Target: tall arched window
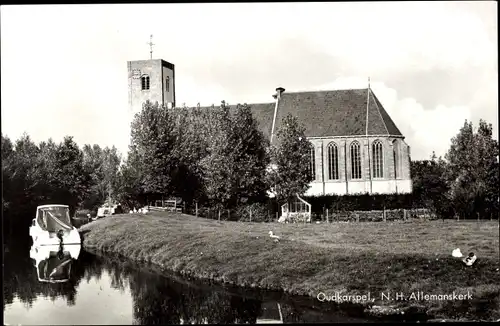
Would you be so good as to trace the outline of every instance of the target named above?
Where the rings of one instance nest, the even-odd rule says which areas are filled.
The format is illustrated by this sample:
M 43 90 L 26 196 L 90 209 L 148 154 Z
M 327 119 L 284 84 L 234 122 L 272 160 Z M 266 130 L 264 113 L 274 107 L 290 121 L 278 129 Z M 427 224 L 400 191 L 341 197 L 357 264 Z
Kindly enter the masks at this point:
M 394 166 L 394 170 L 395 178 L 399 178 L 400 176 L 400 168 L 399 149 L 399 145 L 397 140 L 395 140 L 392 142 L 393 146 L 393 154 Z
M 331 180 L 338 180 L 339 178 L 338 157 L 338 148 L 336 144 L 332 142 L 330 143 L 329 143 L 327 147 L 328 160 L 328 179 Z
M 354 179 L 361 179 L 361 162 L 360 149 L 360 145 L 357 141 L 353 141 L 350 146 L 351 160 L 351 178 Z
M 382 143 L 378 140 L 377 140 L 372 143 L 372 151 L 373 177 L 376 178 L 383 178 L 383 148 Z
M 166 91 L 169 92 L 170 90 L 170 78 L 171 77 L 167 76 L 166 81 Z
M 148 75 L 145 75 L 141 76 L 141 86 L 142 90 L 149 90 L 150 88 L 150 77 Z
M 312 182 L 313 181 L 316 179 L 315 170 L 315 151 L 314 146 L 311 146 L 310 149 L 310 158 L 309 171 Z

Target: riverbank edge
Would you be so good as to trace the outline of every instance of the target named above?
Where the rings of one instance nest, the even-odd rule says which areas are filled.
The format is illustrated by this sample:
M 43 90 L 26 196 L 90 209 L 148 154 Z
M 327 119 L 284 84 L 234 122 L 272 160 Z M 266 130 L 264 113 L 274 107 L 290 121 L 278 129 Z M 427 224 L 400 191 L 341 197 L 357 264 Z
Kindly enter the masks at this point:
M 247 289 L 251 290 L 270 291 L 277 292 L 292 296 L 299 296 L 311 298 L 316 297 L 303 291 L 292 291 L 284 288 L 255 286 L 253 282 L 251 285 L 248 281 L 243 280 L 239 283 L 227 279 L 223 276 L 215 276 L 206 274 L 199 271 L 181 270 L 177 272 L 161 264 L 156 263 L 148 259 L 135 259 L 127 256 L 117 251 L 105 250 L 100 250 L 95 246 L 87 246 L 82 240 L 82 247 L 89 253 L 105 258 L 110 255 L 138 264 L 147 264 L 158 272 L 168 277 L 175 276 L 179 278 L 185 278 L 187 283 L 190 279 L 202 281 L 209 283 L 214 283 L 220 286 L 228 285 L 237 287 L 242 290 Z M 340 311 L 355 311 L 362 314 L 354 316 L 363 319 L 369 319 L 373 321 L 392 321 L 396 322 L 401 321 L 425 321 L 429 322 L 436 321 L 466 321 L 464 320 L 442 319 L 436 319 L 432 316 L 427 315 L 419 305 L 409 305 L 406 307 L 396 307 L 392 305 L 375 305 L 368 303 L 335 303 Z
M 195 269 L 187 269 L 183 268 L 176 270 L 155 261 L 151 255 L 142 258 L 129 257 L 119 250 L 112 250 L 99 248 L 99 244 L 90 245 L 85 241 L 87 233 L 93 231 L 92 225 L 96 222 L 91 222 L 85 226 L 85 230 L 79 229 L 82 239 L 82 245 L 85 250 L 105 256 L 108 254 L 115 255 L 136 263 L 145 263 L 155 266 L 166 274 L 175 274 L 183 277 L 207 281 L 223 285 L 225 284 L 242 288 L 253 289 L 257 289 L 267 291 L 281 292 L 288 295 L 310 297 L 317 297 L 311 293 L 312 289 L 300 291 L 288 289 L 284 286 L 279 287 L 275 286 L 257 286 L 256 283 L 262 284 L 259 279 L 248 280 L 243 277 L 237 277 L 238 281 L 231 280 L 223 275 L 219 276 L 212 273 L 211 274 Z M 387 304 L 375 304 L 372 302 L 355 303 L 349 302 L 347 303 L 335 303 L 340 311 L 344 307 L 350 311 L 354 310 L 360 312 L 356 317 L 365 318 L 372 320 L 393 321 L 468 321 L 464 319 L 457 319 L 447 318 L 442 312 L 437 316 L 432 313 L 432 309 L 423 305 L 413 304 L 399 304 L 398 306 Z

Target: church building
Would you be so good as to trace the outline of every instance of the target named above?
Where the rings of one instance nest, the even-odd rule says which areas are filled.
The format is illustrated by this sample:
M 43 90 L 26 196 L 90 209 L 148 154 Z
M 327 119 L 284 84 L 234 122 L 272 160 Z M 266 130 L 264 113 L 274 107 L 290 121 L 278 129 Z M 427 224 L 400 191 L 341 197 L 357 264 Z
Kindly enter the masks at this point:
M 296 92 L 286 92 L 284 88 L 278 86 L 272 100 L 268 103 L 248 104 L 264 135 L 274 142 L 282 120 L 288 113 L 296 116 L 306 129 L 305 134 L 311 143 L 310 170 L 313 178 L 306 196 L 358 194 L 362 193 L 379 194 L 406 193 L 412 192 L 412 183 L 410 173 L 410 147 L 404 140 L 405 138 L 374 93 L 371 88 L 361 89 Z M 160 59 L 128 61 L 129 91 L 129 108 L 133 113 L 141 111 L 144 101 L 149 100 L 169 108 L 175 107 L 175 68 L 173 64 Z

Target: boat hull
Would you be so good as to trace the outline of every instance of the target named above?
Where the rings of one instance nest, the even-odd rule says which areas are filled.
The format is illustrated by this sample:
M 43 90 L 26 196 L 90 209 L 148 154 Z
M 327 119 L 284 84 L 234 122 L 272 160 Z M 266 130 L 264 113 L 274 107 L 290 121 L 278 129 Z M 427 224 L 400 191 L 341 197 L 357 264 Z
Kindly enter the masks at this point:
M 81 245 L 81 238 L 79 233 L 77 229 L 73 227 L 69 232 L 64 232 L 62 237 L 62 241 L 57 237 L 57 233 L 53 232 L 45 231 L 39 228 L 33 227 L 30 230 L 30 235 L 32 238 L 34 246 L 49 246 L 70 245 Z
M 62 247 L 62 251 L 59 245 L 49 245 L 37 246 L 33 245 L 30 250 L 30 257 L 37 262 L 36 267 L 40 261 L 47 259 L 53 254 L 54 255 L 61 251 L 65 254 L 69 254 L 74 260 L 78 259 L 81 249 L 81 245 L 67 245 Z

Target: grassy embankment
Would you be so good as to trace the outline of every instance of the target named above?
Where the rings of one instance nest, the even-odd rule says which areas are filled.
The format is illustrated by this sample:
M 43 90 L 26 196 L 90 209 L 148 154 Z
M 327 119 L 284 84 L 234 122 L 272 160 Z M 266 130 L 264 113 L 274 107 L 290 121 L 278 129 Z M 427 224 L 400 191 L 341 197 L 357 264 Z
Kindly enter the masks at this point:
M 498 222 L 471 222 L 443 221 L 426 222 L 299 224 L 222 222 L 173 213 L 151 213 L 147 215 L 119 215 L 96 221 L 81 227 L 84 237 L 83 246 L 91 250 L 116 253 L 137 261 L 147 261 L 172 271 L 187 275 L 245 286 L 284 291 L 293 294 L 316 296 L 320 291 L 330 296 L 336 293 L 365 295 L 369 292 L 376 302 L 366 303 L 368 309 L 372 305 L 387 307 L 386 312 L 413 314 L 425 314 L 429 318 L 484 320 L 498 320 L 500 316 L 499 229 Z M 454 292 L 458 294 L 472 294 L 472 300 L 408 301 L 382 299 L 381 294 L 391 292 L 393 296 L 402 291 L 406 296 L 419 292 L 426 294 L 448 294 Z M 460 248 L 464 254 L 472 251 L 478 254 L 478 260 L 472 268 L 463 267 L 460 260 L 451 256 L 453 248 Z M 282 237 L 280 243 L 274 243 L 267 234 L 269 230 Z M 372 315 L 377 313 L 375 307 L 367 312 Z

